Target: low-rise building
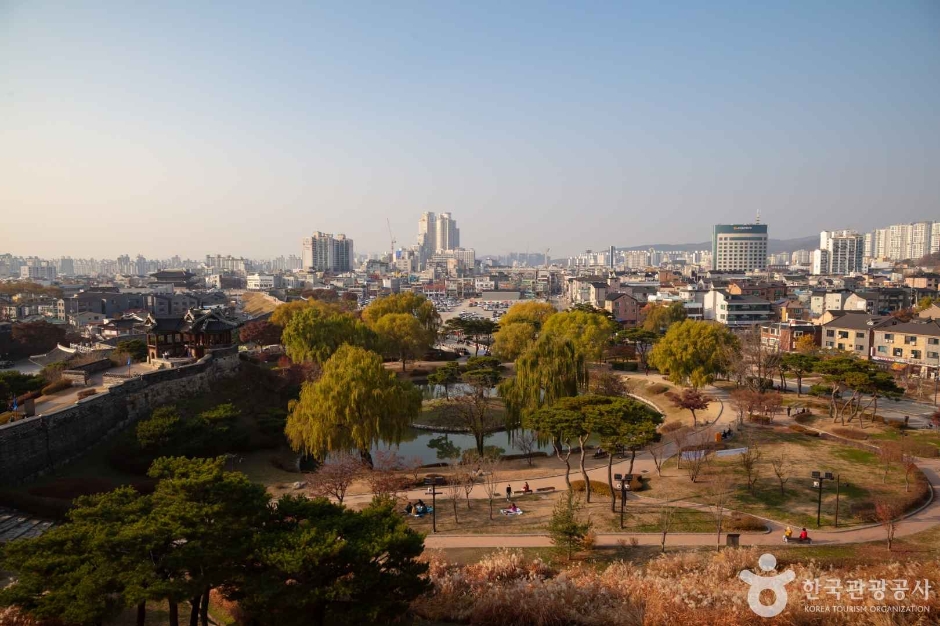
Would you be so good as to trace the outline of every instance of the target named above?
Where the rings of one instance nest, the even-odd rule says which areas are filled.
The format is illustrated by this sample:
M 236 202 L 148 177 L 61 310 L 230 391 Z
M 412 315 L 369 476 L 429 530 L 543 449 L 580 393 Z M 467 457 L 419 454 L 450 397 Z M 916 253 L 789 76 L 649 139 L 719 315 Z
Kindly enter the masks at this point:
M 836 350 L 846 352 L 863 359 L 869 359 L 872 353 L 872 343 L 873 331 L 885 322 L 886 318 L 857 311 L 845 311 L 840 315 L 834 315 L 833 319 L 822 325 L 821 348 L 828 350 Z
M 616 321 L 626 326 L 637 326 L 641 321 L 643 316 L 641 312 L 645 304 L 633 296 L 627 293 L 616 292 L 607 294 L 604 303 L 604 308 L 611 313 Z
M 797 342 L 803 337 L 808 335 L 813 338 L 815 345 L 820 346 L 822 328 L 807 321 L 795 321 L 777 322 L 761 325 L 761 345 L 769 349 L 784 352 L 795 352 L 797 348 Z
M 887 318 L 885 322 L 879 325 L 873 332 L 872 359 L 879 362 L 911 367 L 913 374 L 925 377 L 937 376 L 940 371 L 940 322 L 930 319 L 915 319 L 906 323 L 895 318 Z
M 771 303 L 765 299 L 754 296 L 734 295 L 727 293 L 727 291 L 714 289 L 705 294 L 703 304 L 703 315 L 705 320 L 714 320 L 733 328 L 744 328 L 772 321 L 774 316 Z

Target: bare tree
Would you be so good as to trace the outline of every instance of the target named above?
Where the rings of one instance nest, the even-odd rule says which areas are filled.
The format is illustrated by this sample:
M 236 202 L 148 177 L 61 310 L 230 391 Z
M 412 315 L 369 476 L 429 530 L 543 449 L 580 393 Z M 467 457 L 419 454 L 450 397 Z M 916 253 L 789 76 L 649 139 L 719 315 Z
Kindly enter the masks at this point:
M 408 473 L 412 480 L 412 484 L 417 487 L 419 480 L 418 479 L 420 472 L 424 465 L 423 460 L 417 456 L 413 456 L 403 462 L 402 465 L 403 469 Z
M 769 380 L 771 386 L 780 366 L 781 354 L 778 348 L 770 348 L 761 343 L 760 328 L 756 326 L 740 336 L 738 358 L 730 359 L 732 377 L 738 385 L 756 391 L 764 391 Z
M 537 439 L 535 435 L 532 431 L 521 431 L 513 437 L 513 447 L 519 450 L 525 457 L 528 465 L 531 466 L 533 462 L 532 459 L 532 454 L 537 448 Z
M 654 463 L 658 476 L 662 476 L 661 469 L 662 471 L 662 466 L 666 459 L 666 451 L 670 443 L 661 440 L 661 441 L 652 444 L 647 448 Z
M 784 487 L 792 470 L 792 462 L 787 456 L 780 454 L 769 459 L 773 471 L 779 482 L 781 495 L 785 495 Z
M 621 397 L 626 394 L 627 388 L 622 377 L 609 371 L 604 371 L 591 375 L 589 386 L 591 393 L 604 396 L 612 396 Z
M 681 452 L 683 448 L 688 440 L 691 431 L 688 427 L 683 427 L 678 429 L 668 432 L 666 436 L 668 442 L 675 447 L 676 464 L 676 468 L 680 469 Z
M 686 464 L 686 469 L 691 481 L 695 483 L 702 471 L 709 465 L 711 458 L 710 450 L 706 449 L 694 450 L 687 451 Z
M 357 480 L 361 478 L 364 470 L 361 460 L 348 453 L 337 453 L 329 456 L 323 464 L 312 474 L 307 475 L 307 480 L 314 495 L 335 498 L 341 505 L 349 488 Z
M 885 441 L 880 443 L 878 449 L 877 456 L 884 469 L 883 478 L 883 483 L 885 483 L 892 464 L 901 460 L 901 450 L 896 442 Z
M 379 450 L 373 456 L 373 465 L 368 477 L 371 492 L 377 497 L 393 497 L 405 488 L 403 478 L 399 473 L 402 463 L 402 458 L 392 451 L 388 450 Z
M 739 456 L 739 462 L 746 475 L 746 485 L 749 492 L 753 491 L 753 487 L 758 479 L 760 474 L 760 469 L 758 465 L 762 457 L 762 451 L 756 441 L 751 440 L 745 442 L 745 446 L 744 450 Z
M 875 510 L 876 518 L 885 530 L 888 550 L 891 551 L 899 517 L 902 511 L 902 507 L 895 501 L 886 499 L 880 499 L 875 501 Z
M 781 393 L 772 391 L 760 394 L 760 406 L 762 413 L 772 421 L 783 405 Z
M 448 460 L 451 470 L 444 487 L 445 494 L 448 496 L 452 503 L 455 521 L 455 524 L 459 524 L 458 513 L 458 503 L 464 491 L 464 487 L 462 466 L 460 460 L 455 458 Z
M 725 511 L 730 499 L 732 486 L 728 477 L 723 473 L 715 476 L 714 480 L 710 484 L 708 490 L 708 500 L 711 505 L 711 512 L 715 520 L 717 533 L 716 542 L 716 549 L 720 550 L 720 541 L 724 518 Z
M 483 487 L 489 502 L 490 519 L 493 520 L 493 502 L 500 492 L 501 483 L 500 478 L 501 461 L 497 458 L 484 458 L 480 464 L 483 482 Z
M 747 388 L 742 387 L 732 391 L 730 395 L 732 407 L 737 411 L 737 429 L 741 430 L 748 416 L 756 411 L 760 403 L 760 393 Z
M 910 478 L 917 469 L 916 461 L 916 457 L 909 448 L 905 446 L 901 451 L 900 461 L 904 471 L 906 492 L 910 492 Z
M 657 525 L 658 529 L 661 533 L 661 550 L 664 554 L 667 535 L 676 520 L 679 508 L 668 503 L 664 503 L 660 508 L 657 520 Z
M 473 490 L 476 484 L 476 477 L 482 466 L 482 459 L 478 459 L 473 455 L 467 455 L 458 465 L 459 473 L 465 496 L 467 508 L 471 508 L 469 495 Z

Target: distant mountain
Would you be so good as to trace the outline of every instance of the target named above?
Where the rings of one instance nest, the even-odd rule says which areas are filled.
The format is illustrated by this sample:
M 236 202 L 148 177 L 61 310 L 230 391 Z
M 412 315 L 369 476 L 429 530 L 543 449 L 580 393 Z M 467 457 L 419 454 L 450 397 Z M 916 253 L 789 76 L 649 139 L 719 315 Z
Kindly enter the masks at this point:
M 768 239 L 768 254 L 774 254 L 784 252 L 791 252 L 802 249 L 811 250 L 817 248 L 819 244 L 819 236 L 806 237 L 790 239 Z M 711 240 L 700 243 L 668 244 L 652 244 L 617 248 L 623 251 L 653 249 L 663 251 L 688 251 L 707 250 L 711 249 Z

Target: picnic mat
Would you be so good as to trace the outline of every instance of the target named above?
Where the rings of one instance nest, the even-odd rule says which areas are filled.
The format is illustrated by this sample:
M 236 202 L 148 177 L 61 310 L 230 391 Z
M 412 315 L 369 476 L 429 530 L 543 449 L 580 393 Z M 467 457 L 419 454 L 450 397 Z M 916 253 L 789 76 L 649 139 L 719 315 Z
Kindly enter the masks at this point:
M 514 512 L 508 509 L 503 509 L 499 512 L 505 515 L 519 515 L 523 514 L 523 512 L 520 508 L 519 510 Z

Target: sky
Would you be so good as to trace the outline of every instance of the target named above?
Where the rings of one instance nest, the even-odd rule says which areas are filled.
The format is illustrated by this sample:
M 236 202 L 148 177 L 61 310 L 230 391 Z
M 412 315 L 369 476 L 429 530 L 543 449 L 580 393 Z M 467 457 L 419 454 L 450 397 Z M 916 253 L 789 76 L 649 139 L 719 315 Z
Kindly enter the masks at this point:
M 88 1 L 0 0 L 0 253 L 104 258 L 126 253 L 158 258 L 216 253 L 261 258 L 300 253 L 301 238 L 314 230 L 347 234 L 361 253 L 389 250 L 389 224 L 399 246 L 415 244 L 420 213 L 451 211 L 461 230 L 461 242 L 481 255 L 550 248 L 553 257 L 609 246 L 706 241 L 714 223 L 750 222 L 759 210 L 772 238 L 803 237 L 825 229 L 866 229 L 904 221 L 940 220 L 940 4 L 933 0 L 793 2 L 390 2 Z

